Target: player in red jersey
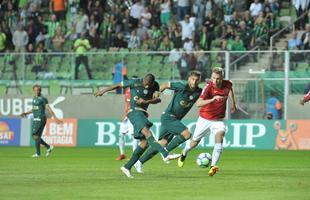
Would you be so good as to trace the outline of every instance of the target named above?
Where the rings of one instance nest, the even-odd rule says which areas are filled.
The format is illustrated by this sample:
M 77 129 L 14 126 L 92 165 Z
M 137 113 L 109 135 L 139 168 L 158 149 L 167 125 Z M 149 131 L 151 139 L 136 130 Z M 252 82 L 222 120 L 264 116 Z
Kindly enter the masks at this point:
M 307 94 L 300 100 L 300 104 L 303 105 L 307 102 L 310 101 L 310 89 Z
M 213 176 L 219 169 L 216 165 L 220 157 L 223 147 L 223 139 L 225 134 L 226 128 L 223 120 L 225 116 L 226 108 L 226 103 L 229 95 L 231 99 L 231 108 L 233 113 L 236 109 L 234 95 L 231 82 L 227 80 L 223 80 L 223 70 L 220 68 L 213 68 L 211 76 L 211 80 L 207 82 L 205 87 L 195 105 L 200 108 L 199 113 L 199 117 L 197 121 L 195 130 L 193 136 L 190 141 L 186 145 L 183 151 L 181 156 L 178 161 L 178 166 L 182 167 L 188 152 L 197 146 L 202 138 L 206 135 L 211 133 L 215 135 L 215 143 L 212 155 L 211 167 L 208 173 L 209 176 Z
M 131 136 L 132 138 L 132 147 L 133 151 L 136 149 L 139 143 L 139 141 L 133 137 L 134 130 L 133 127 L 132 123 L 130 121 L 127 116 L 128 113 L 130 108 L 130 88 L 126 88 L 125 93 L 125 101 L 126 105 L 125 109 L 125 113 L 120 124 L 119 137 L 119 143 L 120 155 L 115 159 L 118 160 L 122 160 L 126 158 L 125 153 L 125 138 L 127 134 Z M 143 173 L 141 163 L 137 163 L 134 165 L 138 173 Z

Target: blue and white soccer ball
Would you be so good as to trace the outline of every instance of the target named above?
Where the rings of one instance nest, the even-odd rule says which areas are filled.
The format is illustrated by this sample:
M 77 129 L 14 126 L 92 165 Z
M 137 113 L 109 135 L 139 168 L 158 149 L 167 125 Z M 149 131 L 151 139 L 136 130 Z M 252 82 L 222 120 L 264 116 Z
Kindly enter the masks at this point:
M 196 160 L 196 164 L 199 166 L 204 168 L 209 166 L 211 162 L 212 156 L 208 153 L 200 153 L 197 158 Z

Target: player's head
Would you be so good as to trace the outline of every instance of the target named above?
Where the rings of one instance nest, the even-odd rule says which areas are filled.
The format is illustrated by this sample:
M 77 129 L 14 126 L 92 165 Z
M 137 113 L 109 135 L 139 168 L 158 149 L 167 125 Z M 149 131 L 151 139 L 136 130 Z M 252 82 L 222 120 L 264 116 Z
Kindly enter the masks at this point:
M 37 84 L 33 86 L 33 90 L 35 94 L 35 96 L 40 96 L 41 94 L 41 86 Z
M 201 78 L 201 73 L 198 71 L 191 71 L 188 76 L 188 84 L 191 89 L 195 89 L 197 88 Z
M 143 79 L 143 87 L 147 89 L 150 88 L 154 85 L 155 80 L 155 76 L 152 74 L 147 74 Z
M 222 83 L 224 76 L 224 72 L 222 68 L 216 67 L 212 69 L 211 80 L 213 83 L 217 88 L 221 88 L 222 87 Z

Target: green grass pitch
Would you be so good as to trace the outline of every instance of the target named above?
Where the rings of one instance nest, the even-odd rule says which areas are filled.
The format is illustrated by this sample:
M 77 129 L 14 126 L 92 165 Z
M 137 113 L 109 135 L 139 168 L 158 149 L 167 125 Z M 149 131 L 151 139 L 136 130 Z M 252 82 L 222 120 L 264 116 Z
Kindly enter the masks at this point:
M 34 151 L 34 147 L 0 147 L 0 200 L 13 199 L 105 199 L 109 200 L 113 199 L 128 200 L 144 199 L 149 200 L 155 199 L 180 200 L 202 200 L 209 199 L 220 200 L 233 199 L 256 200 L 280 200 L 287 199 L 310 200 L 310 151 L 284 151 L 224 150 L 220 163 L 220 172 L 213 177 L 207 177 L 207 169 L 196 167 L 195 160 L 197 155 L 205 150 L 198 149 L 191 152 L 183 168 L 178 168 L 174 160 L 167 166 L 158 156 L 144 165 L 144 174 L 138 174 L 132 169 L 135 179 L 129 179 L 122 174 L 119 169 L 126 161 L 114 161 L 118 153 L 117 148 L 55 148 L 53 154 L 47 158 L 42 155 L 40 159 L 30 158 Z M 44 156 L 45 149 L 41 152 Z M 129 154 L 130 149 L 126 149 Z M 206 151 L 211 152 L 211 148 Z

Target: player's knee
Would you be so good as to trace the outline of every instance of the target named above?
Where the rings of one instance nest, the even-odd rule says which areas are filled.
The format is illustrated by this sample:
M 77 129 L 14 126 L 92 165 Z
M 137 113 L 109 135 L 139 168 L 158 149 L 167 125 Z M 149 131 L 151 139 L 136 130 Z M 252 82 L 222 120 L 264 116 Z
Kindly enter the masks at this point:
M 38 140 L 39 138 L 39 136 L 35 135 L 32 136 L 34 140 Z
M 140 140 L 140 147 L 144 149 L 147 148 L 148 145 L 146 140 L 142 140 L 141 142 Z
M 182 136 L 187 140 L 188 139 L 193 135 L 191 134 L 193 133 L 189 132 L 189 130 L 186 130 L 182 132 Z

